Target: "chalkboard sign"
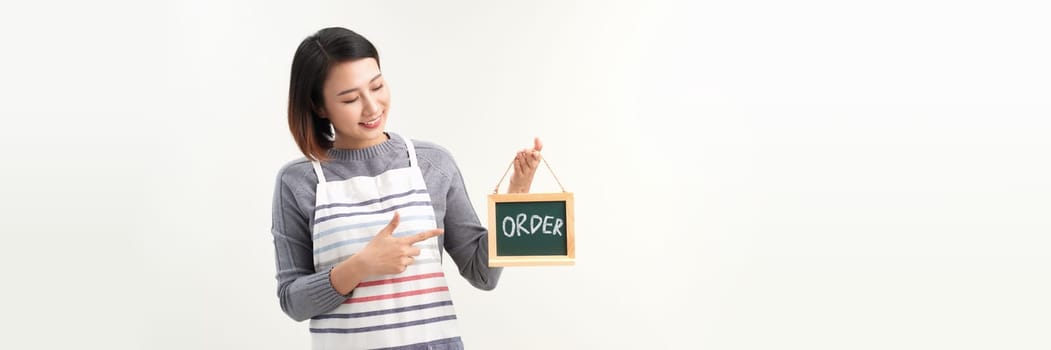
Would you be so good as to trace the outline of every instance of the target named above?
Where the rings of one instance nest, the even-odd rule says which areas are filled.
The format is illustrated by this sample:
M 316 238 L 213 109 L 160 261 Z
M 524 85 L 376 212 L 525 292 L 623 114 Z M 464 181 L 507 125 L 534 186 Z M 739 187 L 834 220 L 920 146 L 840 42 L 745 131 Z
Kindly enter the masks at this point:
M 489 194 L 489 266 L 570 265 L 574 265 L 573 204 L 573 194 L 568 192 L 561 193 L 515 194 Z

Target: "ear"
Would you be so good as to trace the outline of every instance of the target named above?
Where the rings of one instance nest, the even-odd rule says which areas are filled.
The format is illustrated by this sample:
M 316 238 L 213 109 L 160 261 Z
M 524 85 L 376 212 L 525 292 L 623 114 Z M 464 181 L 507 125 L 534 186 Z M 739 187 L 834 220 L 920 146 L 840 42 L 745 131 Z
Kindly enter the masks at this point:
M 328 115 L 325 111 L 325 107 L 320 107 L 314 106 L 314 111 L 316 115 L 317 113 L 317 117 L 321 117 L 323 119 L 328 119 Z
M 311 101 L 311 106 L 313 110 L 320 118 L 324 119 L 328 119 L 327 114 L 324 108 L 323 107 L 319 107 L 312 102 Z

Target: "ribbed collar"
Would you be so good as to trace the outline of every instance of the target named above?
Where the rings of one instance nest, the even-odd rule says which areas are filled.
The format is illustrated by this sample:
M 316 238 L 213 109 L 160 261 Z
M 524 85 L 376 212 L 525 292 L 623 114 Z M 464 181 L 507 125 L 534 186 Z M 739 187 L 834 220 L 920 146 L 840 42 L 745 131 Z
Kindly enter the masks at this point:
M 331 159 L 338 160 L 366 160 L 378 157 L 391 152 L 404 152 L 406 148 L 400 136 L 392 132 L 386 132 L 389 138 L 382 143 L 361 149 L 338 149 L 334 148 L 328 150 L 328 155 Z

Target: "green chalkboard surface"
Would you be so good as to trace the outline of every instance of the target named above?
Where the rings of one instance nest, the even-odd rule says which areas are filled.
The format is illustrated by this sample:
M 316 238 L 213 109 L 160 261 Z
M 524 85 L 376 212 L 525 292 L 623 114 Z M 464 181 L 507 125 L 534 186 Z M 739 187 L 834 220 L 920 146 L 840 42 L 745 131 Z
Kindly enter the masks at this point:
M 541 202 L 508 202 L 496 204 L 497 236 L 497 254 L 501 256 L 557 255 L 567 255 L 566 236 L 566 203 L 559 201 L 543 201 Z
M 489 196 L 489 266 L 565 265 L 574 265 L 573 200 L 572 192 L 560 193 L 516 194 L 494 194 Z

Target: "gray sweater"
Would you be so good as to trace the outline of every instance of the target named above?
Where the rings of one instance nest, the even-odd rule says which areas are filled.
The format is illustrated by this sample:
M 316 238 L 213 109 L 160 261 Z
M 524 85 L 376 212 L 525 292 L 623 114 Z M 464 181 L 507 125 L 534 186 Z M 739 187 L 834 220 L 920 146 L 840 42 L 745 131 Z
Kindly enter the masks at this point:
M 311 235 L 314 219 L 314 209 L 317 178 L 309 161 L 302 158 L 291 162 L 279 170 L 274 191 L 272 230 L 277 271 L 278 294 L 283 311 L 296 321 L 305 320 L 333 309 L 347 300 L 333 288 L 329 278 L 329 269 L 315 272 Z M 481 225 L 466 192 L 461 174 L 450 153 L 436 144 L 413 140 L 419 162 L 434 209 L 436 224 L 446 232 L 438 237 L 440 243 L 459 268 L 461 275 L 475 287 L 484 290 L 495 289 L 502 269 L 488 267 L 488 248 L 487 229 Z M 356 176 L 376 176 L 388 170 L 409 167 L 407 149 L 400 135 L 389 133 L 390 139 L 378 145 L 358 150 L 333 149 L 328 152 L 330 160 L 321 164 L 327 181 L 340 181 Z

